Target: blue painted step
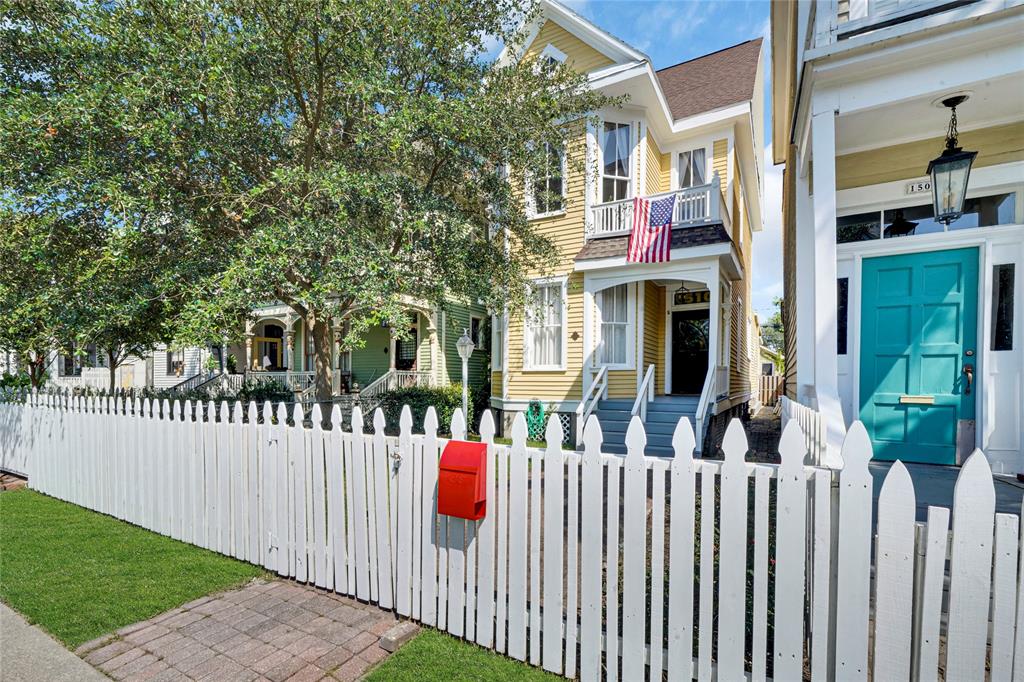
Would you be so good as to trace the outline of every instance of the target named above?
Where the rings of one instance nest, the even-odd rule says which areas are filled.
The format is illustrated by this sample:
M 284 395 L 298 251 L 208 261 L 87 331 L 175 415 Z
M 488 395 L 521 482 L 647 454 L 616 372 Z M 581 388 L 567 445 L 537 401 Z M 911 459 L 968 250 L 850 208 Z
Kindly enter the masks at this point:
M 672 436 L 680 417 L 688 417 L 693 421 L 699 401 L 699 396 L 660 396 L 647 405 L 647 419 L 645 426 L 647 437 L 646 454 L 654 456 L 673 456 Z M 625 453 L 625 434 L 631 419 L 630 413 L 634 402 L 632 399 L 611 399 L 599 401 L 595 413 L 601 424 L 604 440 L 603 451 L 620 454 Z

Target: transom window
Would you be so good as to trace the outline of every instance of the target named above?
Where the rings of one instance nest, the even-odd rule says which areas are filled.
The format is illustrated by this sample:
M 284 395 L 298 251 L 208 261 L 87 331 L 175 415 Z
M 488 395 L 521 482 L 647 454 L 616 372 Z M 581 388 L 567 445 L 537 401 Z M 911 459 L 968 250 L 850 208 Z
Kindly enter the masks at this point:
M 600 312 L 601 330 L 601 336 L 600 359 L 602 364 L 613 365 L 626 365 L 628 361 L 628 285 L 622 284 L 602 290 L 598 296 L 598 307 Z
M 630 125 L 625 123 L 605 122 L 601 138 L 602 166 L 602 202 L 618 201 L 629 197 L 630 179 Z
M 706 148 L 698 148 L 691 150 L 685 151 L 679 154 L 679 164 L 678 168 L 679 174 L 679 185 L 680 189 L 698 186 L 706 184 Z
M 872 211 L 837 217 L 837 243 L 845 243 L 904 237 L 948 231 L 1015 223 L 1016 193 L 1010 192 L 965 199 L 962 216 L 948 226 L 934 220 L 934 213 L 932 204 Z
M 564 162 L 564 153 L 561 148 L 545 143 L 545 164 L 542 174 L 534 181 L 533 194 L 534 210 L 536 214 L 541 215 L 562 211 L 564 206 L 563 168 Z
M 564 292 L 562 282 L 535 283 L 526 313 L 526 337 L 527 366 L 534 369 L 561 368 L 562 362 Z

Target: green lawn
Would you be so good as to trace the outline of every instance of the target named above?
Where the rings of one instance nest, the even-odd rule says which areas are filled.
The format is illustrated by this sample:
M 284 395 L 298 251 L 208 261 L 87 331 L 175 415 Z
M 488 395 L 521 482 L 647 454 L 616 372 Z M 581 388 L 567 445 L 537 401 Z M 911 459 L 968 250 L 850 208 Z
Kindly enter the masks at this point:
M 493 681 L 509 680 L 542 681 L 552 681 L 565 679 L 434 630 L 424 629 L 420 634 L 377 667 L 366 678 L 367 682 L 417 682 L 482 680 Z
M 71 647 L 159 613 L 209 593 L 231 587 L 265 572 L 259 568 L 182 543 L 97 513 L 27 490 L 0 493 L 0 599 Z

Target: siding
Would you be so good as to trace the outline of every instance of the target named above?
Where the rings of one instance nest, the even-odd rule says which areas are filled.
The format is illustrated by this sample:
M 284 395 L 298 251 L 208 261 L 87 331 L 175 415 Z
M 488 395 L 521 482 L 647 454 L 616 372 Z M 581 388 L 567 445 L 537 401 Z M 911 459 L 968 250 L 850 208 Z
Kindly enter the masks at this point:
M 493 371 L 491 374 L 491 395 L 495 397 L 501 397 L 503 388 L 503 374 L 499 371 Z
M 669 171 L 670 169 L 670 155 L 662 155 L 652 135 L 648 134 L 646 137 L 647 143 L 646 169 L 642 169 L 644 173 L 646 194 L 653 194 L 669 191 L 669 173 L 662 174 L 662 159 L 669 160 Z
M 659 186 L 663 191 L 667 191 L 671 189 L 671 154 L 666 154 L 660 155 L 659 182 Z
M 837 186 L 839 190 L 919 177 L 924 176 L 930 160 L 936 157 L 943 147 L 944 137 L 935 138 L 839 156 L 836 160 Z M 964 149 L 980 151 L 973 165 L 974 168 L 1024 160 L 1024 121 L 1009 124 L 964 132 L 959 135 L 959 143 Z
M 155 388 L 165 388 L 174 386 L 191 377 L 200 373 L 203 350 L 195 347 L 190 347 L 183 349 L 184 363 L 184 370 L 181 376 L 167 374 L 166 346 L 160 345 L 153 353 L 154 366 L 153 381 Z
M 635 370 L 609 370 L 608 375 L 608 398 L 635 398 L 636 392 L 637 374 Z
M 388 330 L 379 326 L 373 326 L 365 333 L 359 346 L 352 349 L 351 362 L 353 380 L 362 388 L 388 371 L 390 364 L 390 334 Z
M 712 173 L 718 173 L 721 184 L 724 192 L 728 179 L 728 154 L 729 152 L 727 139 L 721 139 L 713 141 L 712 160 Z
M 655 376 L 655 392 L 659 395 L 664 394 L 665 344 L 665 289 L 648 280 L 643 283 L 644 306 L 644 313 L 643 358 L 645 367 L 653 363 L 656 367 Z
M 785 395 L 792 399 L 796 399 L 796 370 L 798 360 L 796 350 L 796 236 L 795 213 L 795 183 L 792 169 L 796 168 L 795 145 L 788 145 L 783 173 L 782 219 L 783 240 L 783 303 L 782 308 Z
M 552 20 L 547 20 L 542 26 L 536 37 L 524 53 L 524 61 L 538 57 L 549 43 L 567 56 L 567 64 L 582 72 L 588 72 L 612 64 L 612 60 L 574 36 Z
M 447 367 L 447 377 L 441 377 L 451 383 L 461 383 L 462 378 L 461 359 L 458 354 L 456 343 L 462 334 L 464 329 L 470 329 L 470 317 L 475 316 L 479 317 L 486 322 L 487 317 L 482 306 L 474 305 L 455 304 L 450 306 L 446 311 L 446 328 L 444 353 Z M 471 386 L 479 386 L 485 384 L 489 376 L 490 354 L 482 348 L 477 347 L 470 359 L 468 368 L 469 376 L 469 382 Z

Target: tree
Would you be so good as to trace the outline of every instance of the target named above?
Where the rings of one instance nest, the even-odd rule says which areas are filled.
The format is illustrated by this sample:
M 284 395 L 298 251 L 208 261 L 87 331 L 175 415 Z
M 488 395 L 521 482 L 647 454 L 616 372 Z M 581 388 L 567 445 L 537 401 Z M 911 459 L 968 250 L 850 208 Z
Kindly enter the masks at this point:
M 761 325 L 761 343 L 766 347 L 780 354 L 784 353 L 784 328 L 781 307 L 783 303 L 783 298 L 777 297 L 773 299 L 774 312 L 771 317 Z
M 526 270 L 552 263 L 553 245 L 531 228 L 517 196 L 545 163 L 546 148 L 562 144 L 570 125 L 613 101 L 587 88 L 586 77 L 558 64 L 495 64 L 484 52 L 494 39 L 508 44 L 523 40 L 522 27 L 536 9 L 531 0 L 222 0 L 123 0 L 117 3 L 69 0 L 57 4 L 16 3 L 3 33 L 8 94 L 1 141 L 27 135 L 42 147 L 55 142 L 40 131 L 68 129 L 76 148 L 64 150 L 62 174 L 93 174 L 81 193 L 118 220 L 117 227 L 159 247 L 169 238 L 179 246 L 164 282 L 189 283 L 174 325 L 179 343 L 237 337 L 255 305 L 279 299 L 298 313 L 313 336 L 318 399 L 330 396 L 332 330 L 346 320 L 349 346 L 373 323 L 398 320 L 409 297 L 443 306 L 448 300 L 482 301 L 494 310 L 523 299 Z M 31 143 L 0 152 L 0 170 L 24 168 Z M 30 174 L 23 174 L 22 192 L 48 192 Z

